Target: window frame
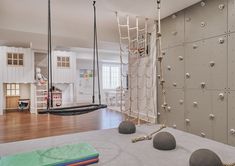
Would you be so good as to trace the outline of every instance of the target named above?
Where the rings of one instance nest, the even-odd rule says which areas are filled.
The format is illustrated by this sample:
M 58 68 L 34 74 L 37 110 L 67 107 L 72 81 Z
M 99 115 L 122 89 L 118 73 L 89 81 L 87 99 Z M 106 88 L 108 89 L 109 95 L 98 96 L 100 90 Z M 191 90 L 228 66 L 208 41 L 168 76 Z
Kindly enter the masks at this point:
M 6 56 L 6 60 L 7 66 L 16 67 L 24 67 L 24 53 L 11 52 L 7 52 Z
M 71 67 L 70 60 L 71 58 L 68 56 L 57 56 L 56 60 L 57 68 L 60 68 L 67 69 Z
M 10 96 L 8 97 L 15 96 L 20 96 L 20 84 L 18 83 L 7 83 L 6 86 L 6 96 Z M 9 92 L 11 93 L 8 93 Z
M 104 90 L 115 90 L 119 87 L 120 87 L 121 82 L 120 82 L 121 80 L 120 79 L 121 75 L 120 70 L 120 65 L 118 64 L 109 64 L 106 63 L 102 64 L 102 88 Z M 117 67 L 119 72 L 118 73 L 118 78 L 117 76 L 118 80 L 118 83 L 116 88 L 112 87 L 112 79 L 113 77 L 112 72 L 112 68 L 115 68 L 113 67 Z M 103 70 L 104 67 L 108 67 L 109 69 L 109 77 L 108 75 L 109 79 L 109 85 L 106 89 L 104 86 L 104 74 L 103 72 L 104 68 Z

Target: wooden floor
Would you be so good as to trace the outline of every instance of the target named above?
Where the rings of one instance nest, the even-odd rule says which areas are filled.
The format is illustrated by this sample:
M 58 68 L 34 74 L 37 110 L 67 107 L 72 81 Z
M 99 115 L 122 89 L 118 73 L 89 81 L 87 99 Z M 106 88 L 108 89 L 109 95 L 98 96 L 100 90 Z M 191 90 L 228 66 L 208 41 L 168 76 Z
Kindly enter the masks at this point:
M 9 112 L 2 116 L 0 116 L 0 143 L 12 142 L 37 138 L 53 136 L 80 132 L 93 130 L 113 128 L 117 127 L 122 120 L 122 116 L 121 113 L 117 112 L 107 109 L 102 109 L 104 110 L 99 110 L 86 114 L 74 116 L 67 116 L 45 115 L 39 115 L 31 114 L 27 112 Z

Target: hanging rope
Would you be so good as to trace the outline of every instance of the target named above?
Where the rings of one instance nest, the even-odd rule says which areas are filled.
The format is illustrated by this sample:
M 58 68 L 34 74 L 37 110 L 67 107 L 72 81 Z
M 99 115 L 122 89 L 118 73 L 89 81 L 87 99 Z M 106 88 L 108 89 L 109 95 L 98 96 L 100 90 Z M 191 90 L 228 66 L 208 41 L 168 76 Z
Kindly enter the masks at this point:
M 48 0 L 48 74 L 47 91 L 47 108 L 49 111 L 52 106 L 53 108 L 53 100 L 52 85 L 53 87 L 52 80 L 52 58 L 51 51 L 52 53 L 51 40 L 51 2 L 52 1 Z
M 101 104 L 101 99 L 100 84 L 99 69 L 99 65 L 98 48 L 97 33 L 96 16 L 96 5 L 95 7 L 96 1 L 93 1 L 94 15 L 94 39 L 93 48 L 94 46 L 93 51 L 93 91 L 92 102 L 94 105 L 95 101 L 95 67 L 97 67 L 97 73 L 98 89 L 98 94 L 99 104 Z M 96 61 L 96 65 L 95 63 Z
M 162 40 L 161 27 L 161 1 L 159 0 L 157 0 L 158 19 L 158 24 L 157 41 L 158 41 L 157 44 L 157 54 L 158 58 L 157 56 L 159 62 L 159 66 L 160 74 L 159 72 L 160 79 L 159 77 L 160 81 L 161 90 L 163 101 L 162 108 L 166 111 L 167 104 L 166 101 L 166 92 L 165 87 L 164 85 L 165 81 L 163 77 L 163 64 L 162 60 L 163 62 L 162 46 L 162 42 L 161 38 Z

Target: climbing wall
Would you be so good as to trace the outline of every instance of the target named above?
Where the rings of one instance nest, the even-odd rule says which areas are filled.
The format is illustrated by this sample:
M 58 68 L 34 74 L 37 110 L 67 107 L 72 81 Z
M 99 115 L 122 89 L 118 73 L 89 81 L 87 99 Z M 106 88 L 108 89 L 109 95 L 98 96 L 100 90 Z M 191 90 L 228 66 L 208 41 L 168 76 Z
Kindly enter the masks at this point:
M 235 146 L 235 18 L 235 0 L 205 0 L 186 9 L 168 17 L 162 20 L 162 34 L 164 74 L 166 89 L 166 94 L 168 106 L 165 112 L 162 108 L 160 104 L 158 106 L 160 122 L 166 122 L 167 125 L 177 129 L 183 130 L 203 137 L 212 139 Z M 161 101 L 161 96 L 159 93 L 159 104 Z

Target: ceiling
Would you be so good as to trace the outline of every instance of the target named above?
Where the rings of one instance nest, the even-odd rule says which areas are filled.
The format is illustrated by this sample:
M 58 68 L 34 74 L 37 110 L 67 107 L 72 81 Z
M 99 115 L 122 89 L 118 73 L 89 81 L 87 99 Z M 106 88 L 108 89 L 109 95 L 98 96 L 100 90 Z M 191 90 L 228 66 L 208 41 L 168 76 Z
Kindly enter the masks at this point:
M 47 40 L 46 41 L 47 27 L 47 0 L 0 0 L 0 43 L 5 44 L 3 43 L 15 42 L 28 43 L 32 42 L 33 46 L 38 49 L 45 48 Z M 92 47 L 93 35 L 93 11 L 92 0 L 51 0 L 52 10 L 52 26 L 53 44 L 57 46 L 72 47 Z M 105 49 L 111 48 L 117 48 L 119 39 L 117 25 L 115 15 L 115 11 L 126 14 L 129 14 L 135 16 L 142 16 L 154 19 L 156 18 L 156 0 L 97 0 L 97 21 L 99 42 L 101 47 Z M 201 0 L 162 0 L 162 18 L 172 14 L 189 6 L 200 1 Z

